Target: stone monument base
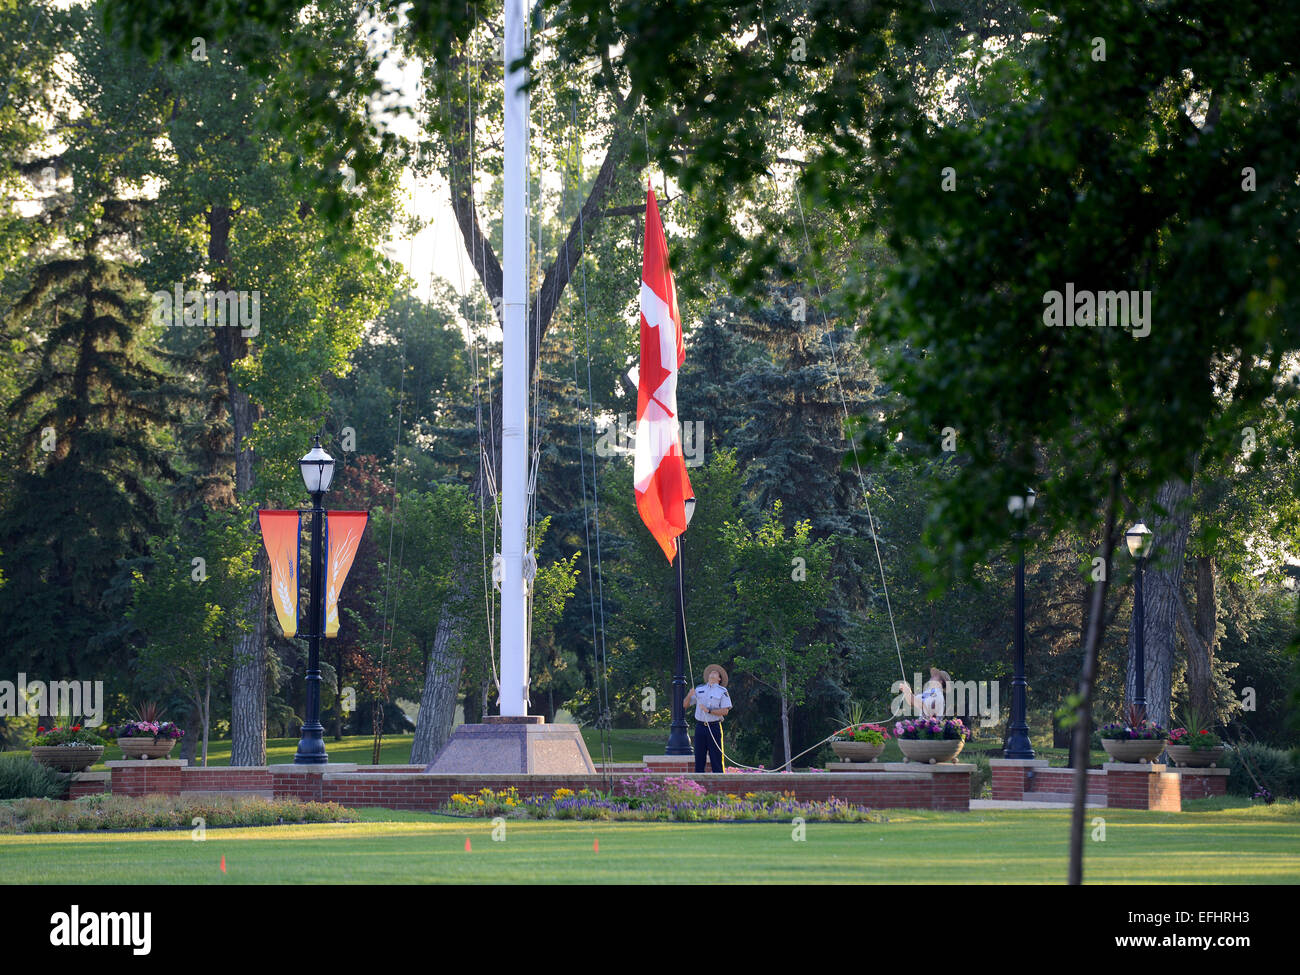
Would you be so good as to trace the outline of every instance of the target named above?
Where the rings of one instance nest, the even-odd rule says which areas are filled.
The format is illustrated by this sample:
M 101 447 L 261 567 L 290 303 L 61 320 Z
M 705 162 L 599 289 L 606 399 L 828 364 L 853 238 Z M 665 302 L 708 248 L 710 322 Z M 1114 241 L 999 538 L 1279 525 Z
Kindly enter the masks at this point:
M 577 725 L 545 725 L 543 716 L 524 716 L 488 716 L 483 724 L 464 724 L 454 729 L 450 738 L 426 768 L 425 773 L 447 774 L 452 773 L 525 774 L 553 775 L 558 774 L 595 774 L 596 769 Z

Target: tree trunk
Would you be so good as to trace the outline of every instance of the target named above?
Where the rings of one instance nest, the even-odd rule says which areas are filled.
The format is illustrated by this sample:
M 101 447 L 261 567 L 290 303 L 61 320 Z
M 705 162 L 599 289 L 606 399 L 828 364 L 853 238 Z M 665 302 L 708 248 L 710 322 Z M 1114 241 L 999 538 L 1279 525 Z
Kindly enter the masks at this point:
M 244 598 L 245 617 L 250 623 L 250 631 L 237 636 L 234 643 L 231 679 L 232 709 L 231 723 L 232 749 L 230 764 L 234 766 L 264 765 L 266 760 L 266 635 L 269 592 L 269 566 L 264 547 L 259 545 L 254 565 L 257 574 Z M 247 444 L 260 410 L 235 381 L 233 365 L 249 353 L 248 339 L 239 328 L 224 327 L 211 329 L 226 380 L 228 405 L 234 436 L 236 494 L 242 499 L 250 497 L 254 484 L 253 451 Z M 207 216 L 209 230 L 208 255 L 214 290 L 229 290 L 226 276 L 233 211 L 229 206 L 213 204 Z
M 205 681 L 205 691 L 202 712 L 203 741 L 202 746 L 202 766 L 207 768 L 208 762 L 211 712 L 210 708 L 211 692 L 210 674 Z
M 1216 585 L 1217 570 L 1213 556 L 1197 556 L 1194 560 L 1194 589 L 1196 598 L 1194 619 L 1181 599 L 1177 606 L 1179 630 L 1188 649 L 1187 681 L 1190 705 L 1203 720 L 1213 721 L 1215 706 L 1212 684 L 1212 667 L 1218 634 L 1218 609 Z
M 453 642 L 454 631 L 460 622 L 459 618 L 445 613 L 440 616 L 432 649 L 429 653 L 417 722 L 411 750 L 410 763 L 414 765 L 428 765 L 449 738 L 452 730 L 463 664 L 463 657 Z
M 1105 572 L 1100 580 L 1094 582 L 1088 614 L 1088 626 L 1075 715 L 1076 719 L 1070 765 L 1075 771 L 1071 822 L 1070 855 L 1068 882 L 1072 885 L 1082 884 L 1084 822 L 1087 797 L 1087 784 L 1092 726 L 1091 708 L 1097 671 L 1098 649 L 1104 625 L 1105 602 L 1115 542 L 1115 527 L 1119 477 L 1113 474 L 1107 501 L 1102 553 Z
M 781 718 L 784 754 L 784 771 L 791 771 L 790 764 L 792 752 L 791 746 L 788 699 L 788 682 L 786 661 L 782 658 L 781 665 Z
M 342 729 L 343 718 L 342 713 L 343 687 L 343 655 L 341 649 L 336 648 L 335 657 L 335 672 L 336 692 L 333 716 L 333 736 L 335 741 L 341 741 L 343 736 Z
M 1176 649 L 1178 605 L 1181 600 L 1184 554 L 1190 528 L 1190 514 L 1186 502 L 1190 495 L 1190 485 L 1181 479 L 1173 479 L 1160 486 L 1155 500 L 1170 514 L 1153 516 L 1150 548 L 1143 571 L 1144 605 L 1144 656 L 1146 713 L 1149 719 L 1167 728 L 1169 724 L 1173 666 Z M 1126 699 L 1134 701 L 1136 686 L 1136 630 L 1130 619 L 1129 634 L 1129 655 L 1126 680 Z
M 260 766 L 266 764 L 266 665 L 265 656 L 267 623 L 266 610 L 270 586 L 268 560 L 264 546 L 259 546 L 254 565 L 256 574 L 252 588 L 245 596 L 244 611 L 251 624 L 250 630 L 236 638 L 231 678 L 231 720 L 232 748 L 230 764 L 234 766 Z

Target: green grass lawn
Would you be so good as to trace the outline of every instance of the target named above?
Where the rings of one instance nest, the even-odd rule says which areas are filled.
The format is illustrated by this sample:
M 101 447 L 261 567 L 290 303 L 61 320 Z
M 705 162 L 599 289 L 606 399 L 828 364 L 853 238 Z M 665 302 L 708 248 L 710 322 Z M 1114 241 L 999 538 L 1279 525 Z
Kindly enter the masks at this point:
M 716 883 L 833 882 L 904 883 L 1063 883 L 1066 877 L 1069 816 L 1067 811 L 887 812 L 889 822 L 866 824 L 808 824 L 803 842 L 793 841 L 790 824 L 672 824 L 509 821 L 504 843 L 491 841 L 491 822 L 367 808 L 360 823 L 209 830 L 203 842 L 193 840 L 189 831 L 140 833 L 0 836 L 0 880 L 7 883 L 148 884 L 518 882 Z M 1170 884 L 1300 884 L 1300 803 L 1245 807 L 1240 799 L 1188 801 L 1182 814 L 1089 809 L 1089 820 L 1105 818 L 1105 839 L 1086 842 L 1085 880 L 1095 883 Z

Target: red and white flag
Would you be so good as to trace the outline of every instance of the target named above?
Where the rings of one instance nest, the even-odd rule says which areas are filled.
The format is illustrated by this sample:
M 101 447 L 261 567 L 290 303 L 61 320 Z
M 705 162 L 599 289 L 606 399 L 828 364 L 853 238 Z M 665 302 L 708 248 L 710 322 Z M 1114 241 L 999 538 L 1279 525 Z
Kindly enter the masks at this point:
M 685 500 L 693 495 L 680 442 L 676 392 L 678 371 L 685 358 L 681 323 L 663 228 L 653 190 L 648 188 L 641 292 L 640 357 L 634 475 L 634 486 L 639 514 L 671 563 L 676 553 L 675 538 L 686 530 Z

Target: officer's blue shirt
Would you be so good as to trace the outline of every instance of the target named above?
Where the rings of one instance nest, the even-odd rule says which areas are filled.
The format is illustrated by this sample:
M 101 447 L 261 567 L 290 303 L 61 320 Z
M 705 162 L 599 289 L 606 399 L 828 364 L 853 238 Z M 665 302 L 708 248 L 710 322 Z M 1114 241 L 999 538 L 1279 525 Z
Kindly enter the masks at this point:
M 730 708 L 732 704 L 727 689 L 720 684 L 710 685 L 706 683 L 695 688 L 695 693 L 697 702 L 695 716 L 697 720 L 709 723 L 723 721 L 723 716 L 706 713 L 710 709 Z

